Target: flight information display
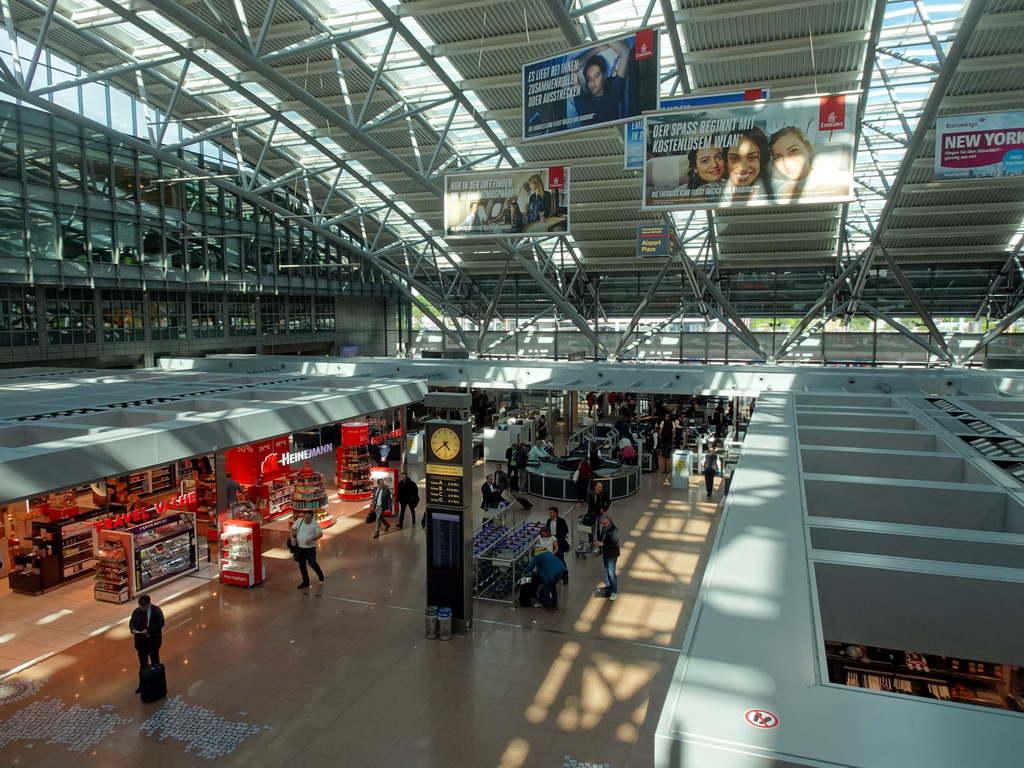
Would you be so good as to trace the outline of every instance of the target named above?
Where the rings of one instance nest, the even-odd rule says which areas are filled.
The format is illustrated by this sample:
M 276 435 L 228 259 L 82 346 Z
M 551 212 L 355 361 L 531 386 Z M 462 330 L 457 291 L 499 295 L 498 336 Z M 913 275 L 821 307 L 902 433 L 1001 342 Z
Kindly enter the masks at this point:
M 461 541 L 460 528 L 461 522 L 459 514 L 433 509 L 429 509 L 431 544 L 431 565 L 436 568 L 457 569 L 461 568 Z

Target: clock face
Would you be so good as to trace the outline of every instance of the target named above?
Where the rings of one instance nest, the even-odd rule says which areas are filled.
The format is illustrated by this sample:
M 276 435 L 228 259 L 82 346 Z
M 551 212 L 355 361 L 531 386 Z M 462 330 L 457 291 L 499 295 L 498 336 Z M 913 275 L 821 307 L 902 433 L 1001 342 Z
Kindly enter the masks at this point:
M 430 447 L 432 452 L 437 459 L 448 461 L 457 457 L 461 448 L 461 442 L 458 434 L 453 430 L 445 426 L 434 431 L 430 439 Z

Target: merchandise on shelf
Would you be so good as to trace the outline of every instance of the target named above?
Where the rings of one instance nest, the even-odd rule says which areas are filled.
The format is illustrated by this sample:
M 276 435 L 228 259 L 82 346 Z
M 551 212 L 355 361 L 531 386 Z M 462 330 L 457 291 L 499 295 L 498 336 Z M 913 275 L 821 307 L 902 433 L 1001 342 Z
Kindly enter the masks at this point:
M 104 538 L 99 544 L 96 553 L 94 596 L 97 600 L 119 603 L 125 602 L 129 595 L 128 568 L 128 557 L 123 545 L 120 541 Z
M 127 552 L 129 597 L 133 597 L 140 592 L 198 569 L 198 556 L 195 525 L 195 515 L 189 512 L 175 512 L 164 517 L 119 531 L 104 532 L 103 537 L 107 540 L 120 542 Z
M 255 503 L 247 500 L 237 500 L 230 508 L 231 517 L 238 520 L 243 520 L 255 522 L 262 522 L 262 516 Z
M 328 527 L 334 523 L 333 517 L 327 510 L 328 503 L 327 496 L 324 486 L 324 479 L 322 474 L 312 470 L 307 463 L 297 474 L 294 485 L 291 498 L 291 506 L 294 513 L 302 513 L 312 510 L 315 518 L 322 527 Z
M 372 465 L 369 447 L 369 425 L 364 422 L 353 422 L 341 425 L 342 444 L 337 453 L 337 481 L 340 499 L 346 501 L 364 500 L 370 498 L 372 491 L 372 482 L 370 471 Z
M 90 522 L 74 522 L 70 519 L 48 523 L 32 522 L 32 535 L 34 543 L 47 549 L 47 555 L 56 557 L 61 581 L 66 581 L 90 571 L 93 564 L 92 526 Z
M 62 512 L 78 508 L 77 500 L 72 490 L 68 490 L 51 493 L 48 498 L 49 512 Z
M 216 481 L 215 475 L 206 473 L 198 475 L 196 486 L 197 512 L 209 522 L 211 529 L 216 529 L 217 523 L 217 504 Z

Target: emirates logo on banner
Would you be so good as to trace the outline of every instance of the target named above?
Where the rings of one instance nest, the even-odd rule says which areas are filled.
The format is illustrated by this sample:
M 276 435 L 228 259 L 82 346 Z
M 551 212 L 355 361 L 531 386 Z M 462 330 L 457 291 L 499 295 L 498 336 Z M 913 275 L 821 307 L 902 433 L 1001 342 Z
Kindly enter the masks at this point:
M 654 55 L 654 29 L 645 29 L 639 30 L 636 34 L 634 50 L 634 60 L 638 61 L 644 59 L 649 58 Z
M 548 170 L 548 189 L 564 189 L 564 167 L 558 166 L 560 167 L 550 167 Z
M 819 106 L 819 124 L 818 129 L 822 131 L 839 130 L 845 129 L 846 101 L 846 96 L 833 96 L 820 99 Z

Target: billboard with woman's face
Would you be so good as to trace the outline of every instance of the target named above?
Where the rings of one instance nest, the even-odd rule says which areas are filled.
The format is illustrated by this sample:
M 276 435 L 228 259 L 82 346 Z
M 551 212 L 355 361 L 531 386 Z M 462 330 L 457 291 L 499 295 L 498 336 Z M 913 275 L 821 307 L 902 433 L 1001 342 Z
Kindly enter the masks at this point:
M 644 117 L 645 154 L 643 210 L 687 210 L 747 206 L 780 206 L 811 203 L 847 202 L 853 199 L 852 172 L 856 142 L 856 95 L 806 98 L 774 102 L 756 102 L 733 106 L 649 114 Z
M 445 178 L 445 238 L 466 237 L 471 238 L 561 236 L 569 233 L 569 167 L 559 166 L 544 168 L 522 168 L 481 172 L 448 174 Z

